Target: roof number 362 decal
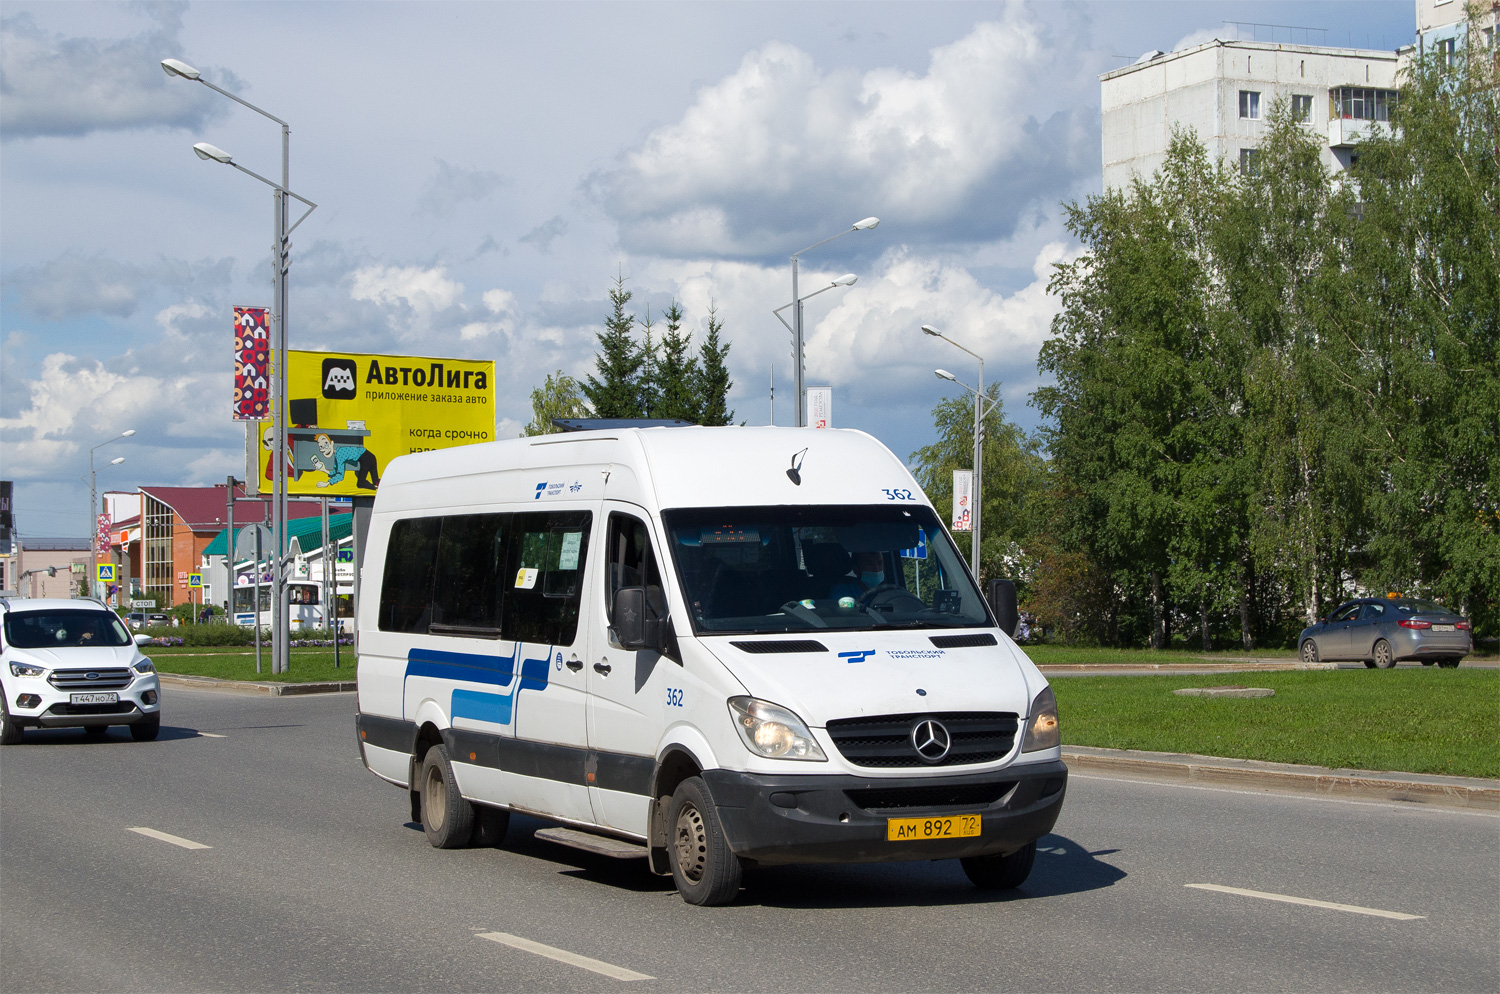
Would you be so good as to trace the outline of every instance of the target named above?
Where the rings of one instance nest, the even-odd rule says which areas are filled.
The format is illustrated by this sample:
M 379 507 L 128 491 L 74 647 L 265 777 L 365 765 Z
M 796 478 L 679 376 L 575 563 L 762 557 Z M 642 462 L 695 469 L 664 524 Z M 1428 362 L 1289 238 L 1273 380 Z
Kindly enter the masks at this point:
M 902 489 L 882 488 L 882 492 L 887 496 L 888 500 L 895 501 L 910 501 L 915 500 L 913 493 L 908 489 Z

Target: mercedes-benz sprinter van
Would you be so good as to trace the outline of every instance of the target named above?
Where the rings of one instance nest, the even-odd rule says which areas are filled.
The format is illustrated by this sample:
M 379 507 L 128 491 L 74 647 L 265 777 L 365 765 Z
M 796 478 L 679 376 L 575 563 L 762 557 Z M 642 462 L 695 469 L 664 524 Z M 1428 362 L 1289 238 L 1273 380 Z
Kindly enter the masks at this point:
M 608 855 L 643 857 L 693 904 L 733 901 L 746 865 L 957 859 L 981 887 L 1017 887 L 1030 871 L 1037 839 L 1053 828 L 1065 791 L 1055 701 L 1044 677 L 1001 628 L 931 505 L 904 465 L 876 440 L 859 431 L 747 427 L 590 430 L 412 454 L 392 461 L 382 478 L 370 523 L 359 607 L 358 734 L 363 763 L 376 775 L 409 791 L 412 812 L 435 847 L 498 842 L 513 811 L 555 822 L 538 836 Z

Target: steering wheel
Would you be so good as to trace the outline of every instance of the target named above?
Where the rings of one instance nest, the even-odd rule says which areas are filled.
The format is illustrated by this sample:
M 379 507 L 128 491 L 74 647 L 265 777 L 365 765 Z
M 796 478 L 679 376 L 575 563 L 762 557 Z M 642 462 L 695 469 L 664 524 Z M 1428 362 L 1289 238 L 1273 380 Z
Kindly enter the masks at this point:
M 898 609 L 908 613 L 925 610 L 927 606 L 921 599 L 908 591 L 896 586 L 882 585 L 866 593 L 861 600 L 861 605 L 868 609 L 881 610 L 892 613 Z

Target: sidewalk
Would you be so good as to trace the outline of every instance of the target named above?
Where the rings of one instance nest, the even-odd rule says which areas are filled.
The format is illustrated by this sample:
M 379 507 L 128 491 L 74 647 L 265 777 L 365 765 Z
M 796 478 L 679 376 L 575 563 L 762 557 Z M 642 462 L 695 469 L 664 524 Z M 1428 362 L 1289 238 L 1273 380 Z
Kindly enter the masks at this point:
M 1500 812 L 1500 780 L 1330 768 L 1207 756 L 1063 745 L 1063 759 L 1074 773 L 1284 793 L 1311 794 L 1352 800 L 1407 802 L 1443 807 Z
M 297 683 L 273 682 L 251 682 L 190 675 L 165 673 L 158 671 L 158 679 L 162 685 L 218 691 L 263 694 L 274 696 L 296 696 L 326 693 L 353 692 L 357 689 L 355 681 L 332 681 Z

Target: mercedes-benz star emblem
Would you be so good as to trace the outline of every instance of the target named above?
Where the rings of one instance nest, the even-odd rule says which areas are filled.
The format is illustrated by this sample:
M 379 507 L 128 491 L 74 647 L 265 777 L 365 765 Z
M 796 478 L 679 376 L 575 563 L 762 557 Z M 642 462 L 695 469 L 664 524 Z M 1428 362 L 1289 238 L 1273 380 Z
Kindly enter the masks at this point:
M 915 750 L 925 762 L 934 764 L 942 761 L 951 749 L 951 736 L 945 726 L 933 719 L 925 719 L 916 723 L 911 730 L 910 739 Z

